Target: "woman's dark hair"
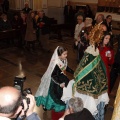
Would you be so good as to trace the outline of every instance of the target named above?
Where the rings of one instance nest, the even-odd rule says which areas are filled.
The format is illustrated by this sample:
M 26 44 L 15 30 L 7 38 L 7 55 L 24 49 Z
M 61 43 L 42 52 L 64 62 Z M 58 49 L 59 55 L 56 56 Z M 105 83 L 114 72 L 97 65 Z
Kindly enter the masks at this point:
M 58 52 L 58 56 L 61 56 L 63 52 L 67 51 L 67 49 L 61 46 L 59 46 L 57 52 Z
M 113 17 L 111 15 L 107 15 L 106 18 Z
M 101 43 L 101 48 L 103 45 L 103 43 L 105 36 L 109 35 L 111 37 L 111 35 L 108 31 L 104 31 L 104 32 Z M 111 47 L 112 47 L 110 43 L 110 40 L 106 46 Z M 110 39 L 111 39 L 111 38 L 110 38 Z

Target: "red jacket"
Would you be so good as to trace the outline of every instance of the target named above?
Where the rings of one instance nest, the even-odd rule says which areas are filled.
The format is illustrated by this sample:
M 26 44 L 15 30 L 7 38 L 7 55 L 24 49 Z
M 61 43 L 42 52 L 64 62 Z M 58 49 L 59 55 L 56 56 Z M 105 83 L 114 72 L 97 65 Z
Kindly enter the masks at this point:
M 113 49 L 110 49 L 112 48 L 105 46 L 107 47 L 99 47 L 99 51 L 101 58 L 105 65 L 106 69 L 106 73 L 108 80 L 108 93 L 109 93 L 110 79 L 110 71 L 109 66 L 113 64 L 114 62 L 114 53 Z M 107 57 L 106 55 L 109 50 L 111 54 L 111 58 Z

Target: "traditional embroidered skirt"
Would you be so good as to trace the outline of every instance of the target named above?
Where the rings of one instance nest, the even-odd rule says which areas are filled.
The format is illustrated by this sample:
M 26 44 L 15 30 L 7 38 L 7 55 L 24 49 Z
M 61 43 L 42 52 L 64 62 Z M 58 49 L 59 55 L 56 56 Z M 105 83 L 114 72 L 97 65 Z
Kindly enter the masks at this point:
M 58 87 L 58 89 L 56 89 L 56 91 L 55 91 L 53 87 L 54 82 L 52 80 L 50 86 L 48 93 L 49 94 L 45 97 L 41 96 L 35 97 L 37 107 L 38 106 L 42 105 L 48 110 L 55 110 L 55 112 L 57 112 L 65 110 L 66 106 L 66 105 L 62 100 L 58 99 L 57 95 L 54 93 L 57 91 L 58 92 L 61 94 L 62 92 L 62 88 Z

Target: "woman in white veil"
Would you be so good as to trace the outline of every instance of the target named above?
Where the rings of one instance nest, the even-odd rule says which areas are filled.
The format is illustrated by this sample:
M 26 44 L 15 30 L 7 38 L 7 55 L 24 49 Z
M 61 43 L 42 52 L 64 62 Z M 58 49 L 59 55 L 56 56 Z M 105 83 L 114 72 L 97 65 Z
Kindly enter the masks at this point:
M 37 106 L 43 105 L 45 109 L 46 108 L 48 110 L 54 109 L 57 112 L 64 110 L 66 106 L 64 102 L 61 99 L 63 92 L 63 88 L 68 86 L 69 80 L 64 72 L 67 71 L 73 74 L 74 73 L 72 69 L 70 69 L 67 65 L 67 49 L 64 48 L 60 46 L 58 46 L 55 50 L 51 59 L 48 67 L 45 73 L 41 79 L 41 82 L 35 95 L 36 102 Z

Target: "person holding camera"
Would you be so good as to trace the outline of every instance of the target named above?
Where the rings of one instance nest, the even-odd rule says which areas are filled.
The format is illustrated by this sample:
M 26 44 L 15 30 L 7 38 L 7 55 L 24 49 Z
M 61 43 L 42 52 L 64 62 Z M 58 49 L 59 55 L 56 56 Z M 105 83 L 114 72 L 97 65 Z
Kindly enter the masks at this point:
M 74 38 L 74 42 L 75 40 L 74 45 L 74 49 L 77 49 L 77 59 L 78 63 L 80 59 L 79 56 L 79 50 L 82 44 L 83 46 L 83 43 L 81 41 L 80 36 L 81 38 L 80 33 L 82 29 L 85 25 L 83 21 L 83 16 L 81 15 L 78 16 L 77 17 L 77 23 L 75 27 Z
M 114 51 L 110 44 L 110 42 L 111 34 L 109 32 L 105 31 L 101 42 L 99 46 L 99 49 L 100 55 L 105 65 L 106 70 L 106 74 L 108 81 L 108 95 L 110 92 L 110 71 L 109 66 L 111 66 L 114 62 Z
M 30 94 L 26 95 L 26 99 L 23 99 L 23 98 L 20 91 L 13 87 L 9 86 L 5 86 L 5 87 L 0 88 L 0 120 L 11 120 L 12 118 L 16 118 L 16 120 L 21 120 L 25 118 L 26 116 L 26 120 L 40 120 L 40 119 L 37 114 L 33 112 L 35 105 L 35 103 L 34 96 Z M 27 99 L 29 99 L 29 103 L 28 105 Z
M 83 16 L 81 15 L 80 14 L 77 18 L 77 23 L 75 27 L 74 36 L 74 38 L 76 42 L 75 41 L 76 45 L 79 40 L 79 34 L 82 29 L 85 25 L 83 21 Z

